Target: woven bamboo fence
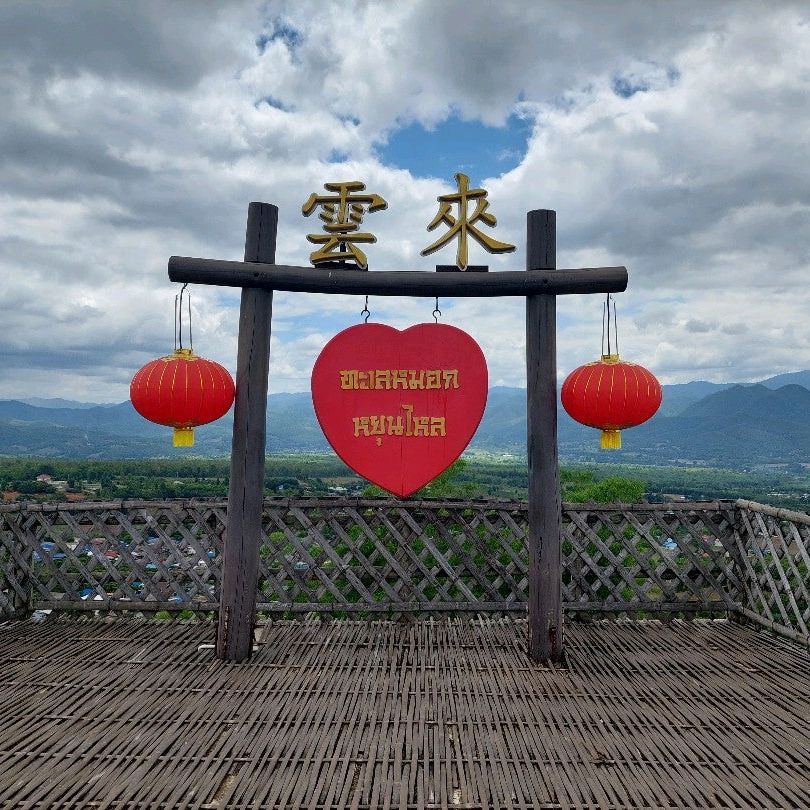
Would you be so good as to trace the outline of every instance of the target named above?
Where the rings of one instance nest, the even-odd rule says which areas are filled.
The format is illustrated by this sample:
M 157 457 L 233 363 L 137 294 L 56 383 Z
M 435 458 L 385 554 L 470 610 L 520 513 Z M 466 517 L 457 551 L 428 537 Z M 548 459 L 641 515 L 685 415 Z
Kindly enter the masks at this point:
M 489 500 L 304 499 L 269 499 L 265 502 L 257 600 L 259 611 L 270 614 L 320 613 L 345 615 L 480 613 L 524 611 L 527 597 L 526 504 L 518 502 Z M 563 602 L 569 615 L 738 613 L 795 639 L 808 640 L 810 516 L 742 501 L 704 503 L 563 505 Z M 14 504 L 0 506 L 0 616 L 21 616 L 36 610 L 167 612 L 171 615 L 203 614 L 218 609 L 227 502 L 186 500 L 66 504 Z
M 736 534 L 737 554 L 742 590 L 738 612 L 747 617 L 786 636 L 810 645 L 810 531 L 810 515 L 739 499 L 737 503 L 738 530 Z

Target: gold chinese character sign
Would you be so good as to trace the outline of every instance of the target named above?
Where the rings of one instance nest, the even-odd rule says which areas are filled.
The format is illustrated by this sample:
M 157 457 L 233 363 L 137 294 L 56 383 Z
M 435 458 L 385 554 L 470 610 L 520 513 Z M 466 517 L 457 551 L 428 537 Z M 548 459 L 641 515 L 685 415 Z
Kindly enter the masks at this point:
M 422 256 L 427 256 L 449 243 L 454 238 L 458 238 L 457 257 L 457 265 L 460 270 L 465 270 L 468 265 L 468 235 L 472 237 L 486 250 L 491 253 L 506 253 L 516 250 L 514 245 L 498 241 L 475 226 L 479 221 L 493 228 L 497 223 L 496 217 L 488 211 L 487 191 L 483 188 L 469 189 L 469 176 L 458 172 L 455 176 L 458 189 L 456 193 L 438 196 L 439 211 L 427 227 L 427 231 L 432 231 L 442 223 L 448 226 L 447 232 L 432 244 L 420 252 Z M 473 200 L 477 204 L 471 217 L 468 206 Z M 459 206 L 456 216 L 452 212 L 453 205 Z
M 323 246 L 310 255 L 311 262 L 316 266 L 324 263 L 354 261 L 360 270 L 367 270 L 367 256 L 357 245 L 377 242 L 373 233 L 359 232 L 364 213 L 387 209 L 387 203 L 380 195 L 364 193 L 366 186 L 362 181 L 326 182 L 323 187 L 332 194 L 320 194 L 312 193 L 302 207 L 302 215 L 309 216 L 319 205 L 323 209 L 319 216 L 324 223 L 323 230 L 327 233 L 309 234 L 306 238 L 314 244 Z

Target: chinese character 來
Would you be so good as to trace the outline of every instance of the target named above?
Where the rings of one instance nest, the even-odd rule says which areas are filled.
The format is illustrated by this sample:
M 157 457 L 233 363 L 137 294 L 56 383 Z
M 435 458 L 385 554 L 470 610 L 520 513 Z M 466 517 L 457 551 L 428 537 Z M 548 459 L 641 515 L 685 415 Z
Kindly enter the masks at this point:
M 302 215 L 309 216 L 319 205 L 323 209 L 319 215 L 324 224 L 324 233 L 306 235 L 309 241 L 321 247 L 310 255 L 311 262 L 316 266 L 328 262 L 340 262 L 353 261 L 362 270 L 368 269 L 367 257 L 358 245 L 376 242 L 376 237 L 371 233 L 359 232 L 364 213 L 387 209 L 387 203 L 380 195 L 364 193 L 365 184 L 359 181 L 325 183 L 324 188 L 332 194 L 320 194 L 312 193 L 302 207 Z
M 476 225 L 479 221 L 491 227 L 497 224 L 496 216 L 487 211 L 490 203 L 486 200 L 487 192 L 484 188 L 469 189 L 469 176 L 459 172 L 455 176 L 458 189 L 456 193 L 438 196 L 439 211 L 426 229 L 430 232 L 442 223 L 448 226 L 448 231 L 431 245 L 421 251 L 421 255 L 426 256 L 441 248 L 454 238 L 458 238 L 457 267 L 463 271 L 468 265 L 468 251 L 467 236 L 471 236 L 490 253 L 501 253 L 512 252 L 517 248 L 513 245 L 499 241 L 481 231 Z M 470 217 L 468 206 L 474 199 L 476 206 Z M 458 212 L 455 216 L 451 211 L 454 204 L 458 206 Z

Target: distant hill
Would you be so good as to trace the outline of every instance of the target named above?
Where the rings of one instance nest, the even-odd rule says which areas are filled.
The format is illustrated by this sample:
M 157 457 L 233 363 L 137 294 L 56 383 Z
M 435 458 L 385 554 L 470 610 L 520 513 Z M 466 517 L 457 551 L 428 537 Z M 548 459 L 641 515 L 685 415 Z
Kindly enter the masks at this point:
M 802 371 L 785 373 L 774 376 L 760 382 L 759 384 L 771 389 L 777 389 L 786 385 L 798 385 L 810 390 L 810 370 L 804 370 Z
M 681 413 L 692 404 L 712 394 L 740 385 L 744 387 L 759 385 L 774 390 L 790 384 L 798 385 L 810 390 L 810 370 L 806 370 L 777 375 L 755 383 L 715 383 L 704 381 L 697 381 L 663 386 L 664 396 L 662 406 L 659 413 L 663 416 L 673 416 Z
M 622 451 L 600 451 L 598 432 L 573 422 L 560 407 L 558 432 L 561 456 L 567 460 L 662 464 L 698 463 L 726 467 L 793 462 L 810 463 L 810 370 L 772 377 L 758 384 L 718 384 L 702 381 L 664 387 L 664 407 L 651 421 L 624 433 Z M 143 420 L 128 402 L 112 405 L 47 400 L 46 407 L 15 400 L 0 401 L 0 455 L 66 458 L 137 458 L 188 455 L 190 451 L 171 447 L 171 430 Z M 268 399 L 267 447 L 269 452 L 324 452 L 330 449 L 318 426 L 309 393 L 273 394 Z M 490 390 L 486 411 L 470 448 L 497 453 L 525 454 L 526 435 L 525 389 L 496 387 Z M 194 455 L 225 456 L 230 452 L 232 413 L 215 423 L 197 429 Z
M 762 385 L 738 386 L 715 393 L 684 410 L 679 416 L 657 418 L 635 429 L 627 442 L 641 457 L 649 459 L 667 457 L 674 461 L 681 460 L 699 461 L 721 467 L 788 462 L 810 462 L 810 390 L 792 384 L 772 391 Z
M 17 400 L 0 400 L 0 455 L 39 456 L 57 458 L 140 458 L 188 455 L 188 449 L 172 448 L 171 429 L 151 423 L 141 417 L 129 402 L 112 405 L 91 405 L 81 408 L 37 407 Z M 309 394 L 279 394 L 268 397 L 268 452 L 299 450 L 325 452 L 329 447 L 317 423 Z M 231 451 L 232 411 L 226 416 L 214 423 L 196 428 L 194 453 L 211 456 L 225 456 Z
M 680 414 L 684 409 L 710 395 L 726 389 L 732 387 L 734 383 L 720 384 L 703 381 L 696 381 L 687 383 L 663 386 L 663 401 L 659 414 L 663 416 L 672 416 Z
M 762 385 L 754 385 L 749 387 L 738 385 L 734 385 L 711 394 L 683 409 L 679 415 L 696 422 L 701 420 L 732 417 L 741 411 L 752 407 L 762 399 L 767 399 L 774 392 Z
M 54 408 L 87 409 L 95 407 L 110 407 L 94 403 L 82 402 L 60 398 L 49 398 L 31 397 L 19 400 L 27 404 L 42 408 Z

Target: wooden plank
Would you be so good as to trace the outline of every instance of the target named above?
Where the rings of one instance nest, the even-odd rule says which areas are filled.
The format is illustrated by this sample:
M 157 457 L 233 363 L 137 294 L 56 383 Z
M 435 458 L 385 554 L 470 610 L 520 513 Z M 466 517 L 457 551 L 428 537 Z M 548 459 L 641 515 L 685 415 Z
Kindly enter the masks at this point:
M 810 662 L 803 648 L 728 622 L 607 622 L 568 629 L 565 666 L 535 666 L 525 658 L 526 620 L 421 621 L 416 623 L 283 621 L 268 626 L 249 666 L 226 665 L 198 647 L 214 635 L 211 623 L 64 621 L 0 624 L 0 805 L 36 809 L 210 810 L 285 807 L 289 810 L 386 807 L 414 810 L 503 807 L 518 810 L 761 807 L 810 807 L 810 753 L 805 740 L 810 707 Z
M 805 525 L 810 525 L 810 514 L 795 511 L 771 506 L 744 499 L 738 499 L 735 504 L 739 508 L 754 512 L 758 512 L 788 521 Z
M 556 298 L 553 294 L 527 295 L 526 304 L 527 425 L 528 485 L 528 512 L 529 592 L 528 605 L 529 625 L 528 654 L 532 661 L 560 661 L 563 647 L 563 632 L 561 594 L 561 505 L 557 437 L 556 327 Z M 527 268 L 539 267 L 552 268 L 556 267 L 556 212 L 547 210 L 530 211 L 527 216 Z
M 216 645 L 217 657 L 237 663 L 251 656 L 255 611 L 259 545 L 261 541 L 265 458 L 266 408 L 269 369 L 272 304 L 272 291 L 252 288 L 242 290 L 240 313 L 233 434 L 228 503 L 228 520 L 224 554 L 219 620 Z M 245 262 L 275 262 L 278 209 L 274 205 L 253 202 L 249 207 L 245 252 Z
M 515 512 L 527 511 L 527 502 L 488 497 L 473 499 L 468 498 L 426 499 L 398 499 L 383 497 L 308 496 L 303 498 L 275 497 L 264 498 L 268 507 L 300 506 L 334 508 L 349 506 L 356 508 L 376 508 L 386 504 L 389 508 L 424 508 L 435 509 L 438 503 L 443 507 L 456 509 L 477 508 Z M 0 514 L 25 514 L 48 513 L 56 517 L 69 513 L 87 514 L 115 510 L 144 510 L 172 508 L 181 511 L 187 508 L 224 509 L 227 505 L 227 500 L 219 498 L 188 498 L 184 499 L 160 500 L 127 499 L 112 501 L 86 501 L 77 503 L 57 502 L 52 503 L 24 502 L 0 504 Z M 575 503 L 563 502 L 563 510 L 586 510 L 590 512 L 653 512 L 660 511 L 674 514 L 696 512 L 733 512 L 737 503 L 734 499 L 707 501 L 693 501 L 666 503 Z M 802 513 L 792 513 L 802 516 L 810 522 L 810 516 Z
M 556 270 L 552 274 L 545 268 L 526 267 L 530 272 L 502 271 L 487 273 L 441 273 L 421 271 L 374 271 L 332 270 L 265 263 L 247 267 L 243 262 L 173 256 L 169 260 L 169 277 L 172 281 L 271 290 L 332 294 L 433 297 L 437 296 L 470 297 L 523 296 L 545 293 L 557 295 L 625 291 L 627 284 L 627 271 L 625 267 L 606 267 Z

